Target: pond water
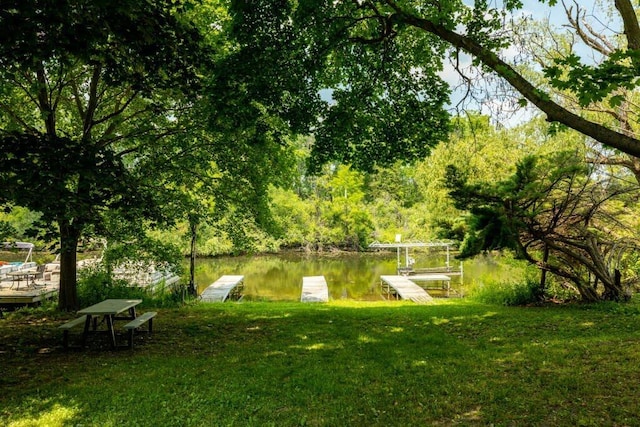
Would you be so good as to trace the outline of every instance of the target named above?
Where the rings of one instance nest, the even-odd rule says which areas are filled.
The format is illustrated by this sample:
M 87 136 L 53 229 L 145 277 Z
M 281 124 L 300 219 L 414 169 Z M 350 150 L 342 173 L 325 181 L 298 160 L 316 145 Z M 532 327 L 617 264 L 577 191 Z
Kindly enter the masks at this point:
M 222 275 L 244 275 L 244 298 L 248 300 L 297 301 L 301 298 L 302 277 L 323 275 L 327 281 L 330 299 L 347 299 L 371 301 L 384 299 L 381 293 L 380 275 L 396 275 L 397 260 L 396 251 L 391 252 L 323 254 L 307 254 L 295 252 L 287 252 L 274 255 L 205 258 L 197 260 L 195 279 L 200 293 Z M 453 276 L 450 287 L 463 295 L 470 285 L 476 282 L 484 275 L 489 274 L 494 278 L 508 275 L 507 269 L 492 257 L 483 257 L 463 263 L 463 278 Z M 438 267 L 446 265 L 446 253 L 420 253 L 410 255 L 416 260 L 415 267 Z M 460 262 L 451 256 L 450 263 L 452 267 L 459 267 Z

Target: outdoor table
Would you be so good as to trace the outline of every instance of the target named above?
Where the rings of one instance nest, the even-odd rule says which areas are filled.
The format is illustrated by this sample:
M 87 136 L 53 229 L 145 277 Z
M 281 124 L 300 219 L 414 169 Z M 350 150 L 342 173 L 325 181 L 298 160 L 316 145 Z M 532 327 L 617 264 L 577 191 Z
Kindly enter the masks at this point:
M 114 324 L 114 320 L 131 320 L 136 318 L 136 311 L 135 307 L 143 301 L 139 299 L 108 299 L 101 302 L 78 311 L 78 314 L 82 314 L 86 315 L 84 334 L 85 340 L 90 331 L 90 327 L 93 319 L 93 331 L 96 332 L 97 326 L 97 320 L 102 315 L 107 325 L 107 331 L 111 338 L 112 347 L 116 349 L 116 342 Z M 128 310 L 128 315 L 122 316 L 118 315 Z
M 16 289 L 19 289 L 20 285 L 20 281 L 25 278 L 28 286 L 30 277 L 35 280 L 35 276 L 37 275 L 37 271 L 36 267 L 31 269 L 20 270 L 7 272 L 6 274 L 12 278 L 12 282 L 17 282 L 17 286 Z M 13 283 L 12 284 L 11 288 L 13 288 Z

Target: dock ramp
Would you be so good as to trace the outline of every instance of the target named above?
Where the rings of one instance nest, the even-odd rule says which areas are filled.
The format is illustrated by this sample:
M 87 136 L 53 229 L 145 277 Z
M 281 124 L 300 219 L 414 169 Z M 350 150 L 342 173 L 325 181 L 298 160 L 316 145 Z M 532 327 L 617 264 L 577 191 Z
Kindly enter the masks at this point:
M 241 295 L 241 291 L 243 287 L 244 275 L 223 275 L 217 280 L 203 291 L 199 299 L 204 302 L 223 302 L 229 299 L 239 299 Z
M 303 283 L 301 299 L 302 302 L 328 302 L 329 297 L 328 292 L 328 287 L 324 276 L 308 276 L 303 278 Z
M 421 286 L 426 290 L 432 290 L 436 291 L 436 290 L 444 292 L 444 296 L 448 297 L 450 296 L 451 288 L 450 284 L 451 280 L 451 276 L 444 274 L 427 273 L 423 274 L 412 274 L 405 277 L 411 281 L 415 283 L 425 282 Z
M 389 295 L 395 295 L 401 299 L 410 300 L 416 303 L 427 303 L 433 301 L 433 297 L 428 294 L 426 290 L 416 284 L 404 276 L 390 275 L 388 276 L 381 276 L 381 283 L 384 291 Z

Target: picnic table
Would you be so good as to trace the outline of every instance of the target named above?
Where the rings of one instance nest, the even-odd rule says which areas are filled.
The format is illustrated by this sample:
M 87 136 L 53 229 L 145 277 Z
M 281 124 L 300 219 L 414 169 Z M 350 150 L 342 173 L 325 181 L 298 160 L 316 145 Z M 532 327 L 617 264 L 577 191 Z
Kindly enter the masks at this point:
M 86 316 L 83 336 L 86 340 L 87 335 L 93 332 L 97 332 L 97 321 L 99 317 L 103 317 L 103 321 L 106 322 L 107 332 L 111 338 L 112 347 L 116 349 L 116 339 L 114 325 L 114 321 L 119 320 L 132 320 L 136 319 L 136 306 L 143 301 L 139 299 L 108 299 L 101 302 L 80 310 L 77 313 Z

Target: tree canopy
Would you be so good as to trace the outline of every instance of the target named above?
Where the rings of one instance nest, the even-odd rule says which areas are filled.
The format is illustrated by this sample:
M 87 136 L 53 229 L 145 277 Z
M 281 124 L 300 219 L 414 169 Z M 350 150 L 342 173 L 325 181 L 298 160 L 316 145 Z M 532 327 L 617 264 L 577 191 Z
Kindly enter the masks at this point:
M 443 107 L 448 97 L 448 87 L 437 75 L 438 67 L 423 68 L 426 57 L 443 55 L 443 46 L 432 37 L 409 34 L 402 36 L 402 42 L 382 40 L 378 43 L 354 43 L 350 35 L 350 25 L 357 25 L 349 15 L 353 5 L 349 2 L 301 2 L 250 0 L 240 0 L 231 2 L 230 13 L 232 20 L 230 35 L 237 43 L 236 49 L 220 66 L 232 71 L 232 77 L 218 79 L 219 89 L 233 85 L 234 91 L 221 89 L 217 91 L 245 96 L 245 105 L 253 101 L 284 120 L 294 133 L 313 133 L 315 138 L 311 160 L 312 169 L 318 170 L 320 165 L 329 161 L 341 162 L 360 169 L 370 170 L 377 164 L 390 164 L 399 159 L 416 160 L 425 156 L 431 147 L 446 138 L 449 118 Z M 237 113 L 229 115 L 237 120 L 251 120 L 251 111 L 244 107 L 241 118 Z
M 297 42 L 293 37 L 279 37 L 281 28 L 299 29 L 306 48 L 299 50 L 300 57 L 313 69 L 323 60 L 328 46 L 340 46 L 330 57 L 337 66 L 345 65 L 351 76 L 367 75 L 372 84 L 361 86 L 356 84 L 336 87 L 352 99 L 375 87 L 386 102 L 394 96 L 396 87 L 405 97 L 414 92 L 420 100 L 436 99 L 444 88 L 437 74 L 447 56 L 457 57 L 462 51 L 472 56 L 475 63 L 501 77 L 519 93 L 523 101 L 531 103 L 546 115 L 547 120 L 567 126 L 609 147 L 640 158 L 640 145 L 636 131 L 606 117 L 585 114 L 584 107 L 604 102 L 615 109 L 630 100 L 623 90 L 630 91 L 638 86 L 640 28 L 636 14 L 637 10 L 629 0 L 617 0 L 615 5 L 612 35 L 620 34 L 622 39 L 608 50 L 600 49 L 595 56 L 582 55 L 576 46 L 543 66 L 545 84 L 541 84 L 526 71 L 517 60 L 506 55 L 507 48 L 514 45 L 515 28 L 529 24 L 518 20 L 516 15 L 524 9 L 520 0 L 508 0 L 497 5 L 493 2 L 478 0 L 469 5 L 460 0 L 432 2 L 389 0 L 344 1 L 310 0 L 291 2 L 234 1 L 233 6 L 239 15 L 261 15 L 288 16 L 269 23 L 254 18 L 243 21 L 249 25 L 264 22 L 263 31 L 252 30 L 254 40 L 263 41 L 258 35 L 266 33 L 284 43 Z M 588 23 L 581 22 L 585 12 L 575 3 L 578 12 L 566 6 L 567 16 L 573 27 L 573 38 L 583 41 L 582 47 L 597 49 L 601 45 L 590 36 Z M 568 105 L 551 88 L 572 92 L 579 101 L 578 109 Z M 375 85 L 386 69 L 396 84 L 392 87 Z M 376 51 L 376 66 L 370 68 L 365 58 Z M 554 7 L 557 1 L 540 1 Z M 336 105 L 334 112 L 347 112 Z M 353 128 L 359 119 L 352 116 Z M 271 46 L 268 52 L 274 53 L 278 50 Z M 343 100 L 337 95 L 338 105 Z M 534 36 L 527 40 L 533 44 Z
M 77 241 L 89 230 L 105 236 L 116 221 L 106 219 L 118 214 L 136 224 L 158 224 L 178 218 L 180 209 L 194 209 L 198 202 L 187 189 L 206 186 L 219 205 L 221 200 L 243 200 L 227 230 L 230 235 L 244 236 L 241 217 L 265 214 L 268 178 L 287 168 L 287 136 L 292 132 L 315 132 L 314 166 L 333 159 L 349 162 L 365 170 L 380 162 L 419 158 L 446 135 L 448 116 L 443 107 L 448 89 L 433 72 L 397 73 L 397 68 L 410 69 L 415 62 L 413 49 L 399 45 L 353 47 L 340 41 L 341 26 L 333 26 L 329 33 L 308 22 L 310 9 L 237 2 L 228 11 L 216 2 L 166 1 L 151 2 L 123 1 L 116 6 L 106 1 L 66 0 L 58 3 L 34 0 L 4 2 L 0 11 L 0 133 L 0 147 L 5 155 L 0 161 L 1 204 L 23 206 L 42 213 L 42 224 L 58 228 L 61 256 L 60 308 L 72 309 L 77 306 L 75 279 Z M 290 20 L 290 13 L 299 13 L 304 20 Z

